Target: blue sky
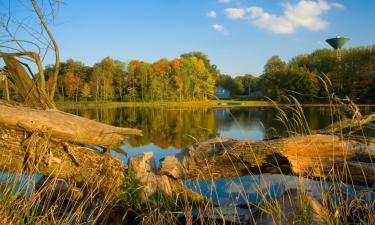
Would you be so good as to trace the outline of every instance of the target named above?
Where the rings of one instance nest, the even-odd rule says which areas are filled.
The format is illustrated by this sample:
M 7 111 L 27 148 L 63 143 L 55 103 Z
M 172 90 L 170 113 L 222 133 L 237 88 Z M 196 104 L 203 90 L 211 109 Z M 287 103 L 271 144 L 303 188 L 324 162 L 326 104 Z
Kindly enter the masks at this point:
M 352 38 L 347 47 L 375 44 L 375 0 L 317 0 L 313 1 L 291 0 L 106 0 L 66 0 L 64 5 L 60 7 L 55 25 L 51 28 L 60 47 L 62 61 L 72 58 L 91 65 L 106 56 L 124 61 L 136 59 L 152 62 L 164 57 L 171 59 L 177 57 L 183 53 L 193 51 L 202 51 L 208 55 L 213 63 L 217 64 L 222 72 L 234 76 L 249 73 L 257 75 L 262 73 L 264 62 L 273 55 L 280 55 L 285 61 L 298 54 L 311 52 L 318 48 L 328 47 L 324 40 L 337 34 Z M 47 62 L 53 62 L 53 56 L 46 58 Z

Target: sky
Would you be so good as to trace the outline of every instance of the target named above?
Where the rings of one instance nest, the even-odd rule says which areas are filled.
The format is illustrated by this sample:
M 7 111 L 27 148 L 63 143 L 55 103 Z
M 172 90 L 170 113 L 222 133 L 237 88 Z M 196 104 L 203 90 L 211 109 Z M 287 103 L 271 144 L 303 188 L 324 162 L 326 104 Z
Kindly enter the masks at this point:
M 217 65 L 221 72 L 233 76 L 248 74 L 258 75 L 262 73 L 265 62 L 273 55 L 278 55 L 286 61 L 299 54 L 308 53 L 321 48 L 330 48 L 323 40 L 338 35 L 349 37 L 350 41 L 345 47 L 365 46 L 375 44 L 375 0 L 369 0 L 105 0 L 66 0 L 59 9 L 55 22 L 51 27 L 60 48 L 61 60 L 64 61 L 70 58 L 81 61 L 88 65 L 92 65 L 107 56 L 124 61 L 135 59 L 153 62 L 161 58 L 173 59 L 184 53 L 194 51 L 201 51 L 208 55 L 212 62 Z M 53 56 L 48 56 L 45 63 L 53 63 Z

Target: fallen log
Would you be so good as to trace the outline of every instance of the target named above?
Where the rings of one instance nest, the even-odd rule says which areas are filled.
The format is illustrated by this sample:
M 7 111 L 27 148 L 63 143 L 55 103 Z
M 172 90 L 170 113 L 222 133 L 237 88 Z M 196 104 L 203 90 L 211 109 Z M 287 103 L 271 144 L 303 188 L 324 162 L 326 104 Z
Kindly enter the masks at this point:
M 127 135 L 142 135 L 142 131 L 135 129 L 116 127 L 105 124 L 92 120 L 56 110 L 39 110 L 12 104 L 0 100 L 0 123 L 7 126 L 21 129 L 29 132 L 44 131 L 48 131 L 50 134 L 52 139 L 59 140 L 62 142 L 68 142 L 99 146 L 105 148 L 115 148 L 124 141 Z
M 364 116 L 357 118 L 345 119 L 332 124 L 323 130 L 317 132 L 320 133 L 325 134 L 329 133 L 330 134 L 334 134 L 342 131 L 346 129 L 351 129 L 355 131 L 355 130 L 363 128 L 368 124 L 375 121 L 375 114 L 372 114 Z
M 72 144 L 68 144 L 70 149 L 67 153 L 66 146 L 59 141 L 50 140 L 48 133 L 38 132 L 31 134 L 20 129 L 0 125 L 0 170 L 3 172 L 25 174 L 42 174 L 68 180 L 72 180 L 80 186 L 90 186 L 102 191 L 109 191 L 118 190 L 122 184 L 124 176 L 123 173 L 126 167 L 119 159 L 108 154 L 103 154 L 88 148 L 79 146 Z M 76 158 L 77 162 L 72 161 L 72 157 Z
M 170 156 L 161 161 L 161 166 L 158 173 L 177 178 L 192 180 L 224 178 L 239 177 L 237 176 L 264 173 L 291 173 L 302 176 L 327 179 L 336 179 L 348 183 L 375 185 L 375 168 L 372 162 L 375 160 L 375 145 L 368 143 L 362 143 L 354 140 L 340 139 L 339 137 L 331 135 L 309 135 L 288 138 L 261 141 L 257 142 L 249 141 L 243 141 L 225 138 L 219 138 L 200 143 L 195 144 L 184 150 L 177 157 Z

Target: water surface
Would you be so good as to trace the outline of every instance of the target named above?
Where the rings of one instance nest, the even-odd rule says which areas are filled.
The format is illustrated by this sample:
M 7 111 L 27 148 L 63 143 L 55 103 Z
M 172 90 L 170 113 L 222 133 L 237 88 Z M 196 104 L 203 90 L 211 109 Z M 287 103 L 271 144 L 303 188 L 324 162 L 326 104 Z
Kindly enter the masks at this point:
M 130 137 L 122 147 L 130 157 L 146 151 L 153 151 L 157 162 L 167 155 L 176 154 L 182 149 L 194 143 L 206 140 L 220 136 L 238 139 L 249 139 L 257 141 L 276 136 L 286 136 L 293 132 L 307 133 L 311 130 L 322 129 L 336 121 L 339 116 L 328 107 L 308 107 L 303 109 L 303 116 L 297 116 L 288 110 L 286 114 L 287 124 L 280 121 L 278 117 L 278 111 L 272 107 L 226 108 L 200 108 L 188 109 L 153 107 L 126 107 L 120 108 L 72 109 L 65 111 L 113 125 L 141 129 L 144 135 L 143 137 Z M 337 193 L 336 187 L 349 196 L 355 197 L 355 193 L 364 193 L 360 190 L 368 188 L 346 185 L 342 186 L 329 182 L 324 182 L 312 180 L 291 176 L 272 174 L 264 174 L 262 175 L 246 176 L 237 178 L 192 182 L 185 181 L 186 185 L 192 189 L 203 194 L 217 204 L 240 204 L 248 201 L 257 203 L 262 200 L 259 196 L 277 197 L 287 190 L 298 188 L 302 179 L 305 191 L 310 193 L 319 200 L 319 194 L 334 190 L 332 194 Z M 362 114 L 368 114 L 374 111 L 370 108 L 362 108 Z M 366 199 L 375 197 L 373 192 L 365 193 Z M 115 154 L 126 163 L 127 159 L 124 155 Z

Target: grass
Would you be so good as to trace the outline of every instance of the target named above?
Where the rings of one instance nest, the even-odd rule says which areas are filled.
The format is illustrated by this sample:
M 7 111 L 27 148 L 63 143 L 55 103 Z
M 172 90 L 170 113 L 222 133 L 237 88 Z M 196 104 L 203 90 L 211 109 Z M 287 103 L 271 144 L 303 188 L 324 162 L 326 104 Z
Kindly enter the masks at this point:
M 193 202 L 176 194 L 169 196 L 159 193 L 150 197 L 146 202 L 142 197 L 142 185 L 136 178 L 133 171 L 125 171 L 125 176 L 121 198 L 115 200 L 111 199 L 111 193 L 102 193 L 94 187 L 84 187 L 84 197 L 78 201 L 70 201 L 65 193 L 61 193 L 53 198 L 56 189 L 53 184 L 57 182 L 55 178 L 48 184 L 44 184 L 35 191 L 28 192 L 35 186 L 35 181 L 32 177 L 3 173 L 0 189 L 0 223 L 5 224 L 89 224 L 101 224 L 109 219 L 115 224 L 150 224 L 154 225 L 163 224 L 232 224 L 239 222 L 240 212 L 238 207 L 232 206 L 232 213 L 225 212 L 223 206 L 214 202 L 213 197 L 218 195 L 217 185 L 212 185 L 207 196 L 213 196 L 208 201 L 200 202 Z M 375 224 L 375 199 L 366 200 L 359 194 L 349 199 L 348 193 L 344 191 L 347 178 L 332 174 L 324 179 L 314 180 L 323 188 L 318 190 L 321 202 L 317 202 L 305 188 L 305 177 L 298 177 L 298 190 L 291 190 L 275 197 L 269 181 L 264 178 L 264 174 L 260 174 L 260 182 L 251 183 L 257 190 L 257 196 L 261 199 L 260 203 L 255 203 L 250 200 L 245 186 L 241 182 L 237 193 L 245 202 L 241 208 L 249 213 L 248 224 L 256 224 L 260 222 L 264 224 L 338 224 Z M 289 104 L 279 105 L 273 102 L 220 101 L 173 103 L 99 103 L 109 107 L 129 106 L 146 107 L 152 107 L 162 105 L 175 107 L 208 107 L 268 106 L 272 104 L 278 111 L 277 119 L 282 123 L 290 136 L 311 134 L 312 132 L 302 110 L 302 106 L 294 97 L 288 97 Z M 327 105 L 331 111 L 332 123 L 336 117 L 343 119 L 342 104 L 350 109 L 352 118 L 356 119 L 360 118 L 359 107 L 348 99 L 338 99 L 334 94 L 328 94 L 331 103 Z M 79 103 L 79 105 L 87 107 L 97 107 L 96 103 Z M 197 190 L 201 190 L 200 182 L 196 180 Z M 69 107 L 71 103 L 65 103 L 60 107 Z M 358 132 L 367 138 L 362 128 Z M 293 112 L 291 117 L 286 111 Z M 329 84 L 325 85 L 329 93 Z M 374 196 L 374 191 L 367 191 Z M 213 177 L 210 182 L 215 183 Z M 344 139 L 344 133 L 340 133 Z M 289 184 L 285 181 L 284 186 Z M 253 214 L 254 210 L 259 213 Z M 252 175 L 249 169 L 248 174 Z

